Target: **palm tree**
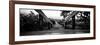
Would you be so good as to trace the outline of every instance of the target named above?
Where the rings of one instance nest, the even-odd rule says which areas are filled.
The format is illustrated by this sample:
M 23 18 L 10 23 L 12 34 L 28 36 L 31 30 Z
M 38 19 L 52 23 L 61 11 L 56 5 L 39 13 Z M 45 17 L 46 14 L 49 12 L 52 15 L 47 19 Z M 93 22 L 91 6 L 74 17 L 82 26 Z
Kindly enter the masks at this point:
M 69 12 L 72 12 L 70 11 L 62 11 L 61 16 L 63 16 L 64 19 L 67 17 Z

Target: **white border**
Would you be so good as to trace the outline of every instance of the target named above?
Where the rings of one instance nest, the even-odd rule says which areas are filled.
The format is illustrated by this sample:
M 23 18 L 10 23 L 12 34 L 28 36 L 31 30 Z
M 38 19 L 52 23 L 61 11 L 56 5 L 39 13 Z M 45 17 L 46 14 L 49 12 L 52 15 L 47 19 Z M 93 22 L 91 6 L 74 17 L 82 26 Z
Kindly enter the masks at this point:
M 93 18 L 94 20 L 93 15 L 93 8 L 80 8 L 76 7 L 78 8 L 74 7 L 65 7 L 53 6 L 49 6 L 35 5 L 27 5 L 19 4 L 15 4 L 15 41 L 21 41 L 34 40 L 42 40 L 51 39 L 55 39 L 68 38 L 75 38 L 88 37 L 93 37 L 93 31 L 94 33 L 93 26 Z M 19 33 L 19 8 L 29 8 L 33 9 L 31 8 L 38 9 L 50 9 L 63 10 L 69 10 L 82 11 L 90 11 L 91 12 L 90 15 L 90 20 L 91 18 L 90 23 L 90 33 L 84 34 L 71 34 L 57 35 L 48 35 L 34 36 L 20 36 Z

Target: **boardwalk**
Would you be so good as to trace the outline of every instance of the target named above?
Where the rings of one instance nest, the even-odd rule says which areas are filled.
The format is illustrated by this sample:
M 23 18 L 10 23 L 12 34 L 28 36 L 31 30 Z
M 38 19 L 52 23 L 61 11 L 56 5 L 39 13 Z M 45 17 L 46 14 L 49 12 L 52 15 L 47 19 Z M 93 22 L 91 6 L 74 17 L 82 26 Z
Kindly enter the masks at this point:
M 39 31 L 31 31 L 22 33 L 20 34 L 24 36 L 27 35 L 52 35 L 65 34 L 76 34 L 85 33 L 89 32 L 89 30 L 85 30 L 81 29 L 83 30 L 75 29 L 76 30 L 70 29 L 65 29 L 61 26 L 63 25 L 61 25 L 56 22 L 57 23 L 53 26 L 54 27 L 49 30 Z

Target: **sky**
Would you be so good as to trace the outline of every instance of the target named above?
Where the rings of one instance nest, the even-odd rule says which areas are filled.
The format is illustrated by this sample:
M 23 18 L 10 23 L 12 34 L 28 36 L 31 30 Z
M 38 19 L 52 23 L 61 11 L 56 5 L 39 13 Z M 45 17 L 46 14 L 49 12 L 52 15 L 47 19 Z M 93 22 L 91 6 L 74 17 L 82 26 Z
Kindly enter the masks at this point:
M 38 14 L 35 10 L 25 9 L 20 9 L 20 13 L 28 15 L 26 14 L 30 14 L 30 11 L 34 12 L 34 14 Z
M 42 10 L 48 18 L 59 19 L 63 19 L 62 15 L 61 17 L 60 14 L 61 16 L 61 11 L 57 11 L 56 9 L 56 11 L 52 10 Z

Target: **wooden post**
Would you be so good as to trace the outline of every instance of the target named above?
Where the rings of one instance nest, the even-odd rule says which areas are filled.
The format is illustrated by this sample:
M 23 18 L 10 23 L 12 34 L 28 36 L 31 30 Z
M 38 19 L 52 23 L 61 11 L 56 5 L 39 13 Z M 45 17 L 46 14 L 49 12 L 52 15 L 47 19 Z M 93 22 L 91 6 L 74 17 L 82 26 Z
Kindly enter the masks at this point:
M 72 18 L 72 29 L 75 29 L 75 14 Z

